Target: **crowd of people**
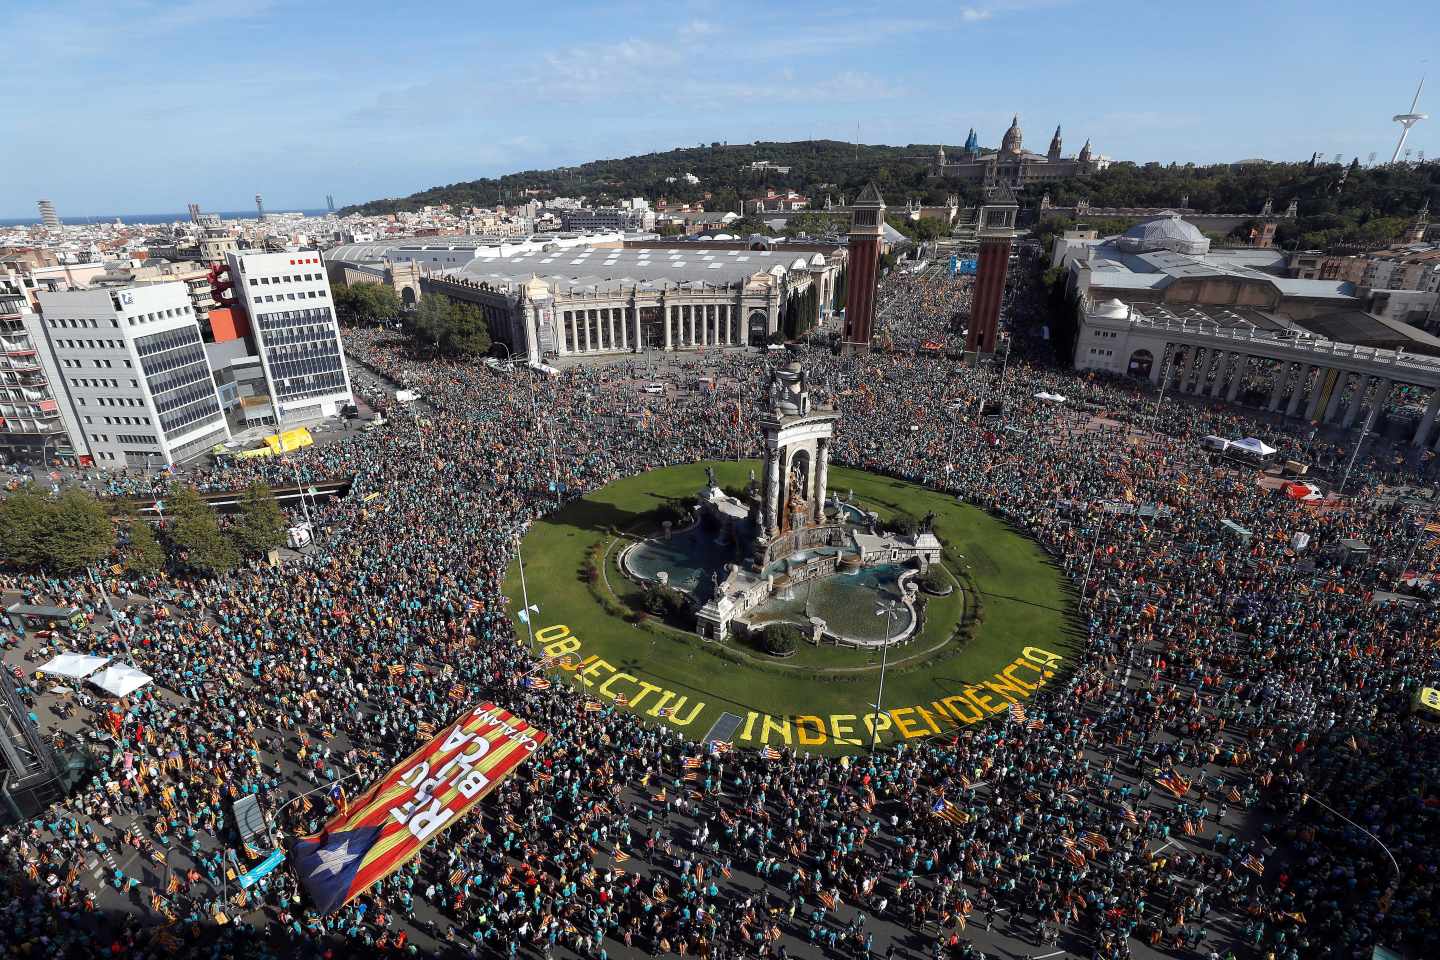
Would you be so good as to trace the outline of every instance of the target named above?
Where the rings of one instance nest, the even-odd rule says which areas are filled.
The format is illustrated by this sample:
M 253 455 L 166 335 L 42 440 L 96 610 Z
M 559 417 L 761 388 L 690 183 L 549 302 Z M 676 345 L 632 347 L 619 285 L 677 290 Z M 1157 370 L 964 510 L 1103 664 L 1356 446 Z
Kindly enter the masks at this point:
M 1436 610 L 1387 597 L 1407 571 L 1436 568 L 1422 516 L 1378 487 L 1414 477 L 1382 447 L 1359 463 L 1347 499 L 1306 504 L 1275 496 L 1249 467 L 1217 462 L 1196 443 L 1202 435 L 1262 435 L 1286 455 L 1313 453 L 1314 439 L 1229 406 L 1180 398 L 1157 407 L 1149 385 L 1079 376 L 1045 361 L 1038 296 L 1018 283 L 1008 303 L 1017 352 L 1002 372 L 907 347 L 946 333 L 968 294 L 965 281 L 936 273 L 887 279 L 882 324 L 897 349 L 843 357 L 819 340 L 799 349 L 815 383 L 844 413 L 831 458 L 952 493 L 1000 515 L 1041 544 L 1074 584 L 1083 651 L 1067 673 L 1013 714 L 851 759 L 701 749 L 667 726 L 612 708 L 589 712 L 568 683 L 524 684 L 536 661 L 502 594 L 502 578 L 526 524 L 567 500 L 653 467 L 758 454 L 747 412 L 765 388 L 764 356 L 733 352 L 677 361 L 672 379 L 710 384 L 649 397 L 634 388 L 655 375 L 639 360 L 570 368 L 558 376 L 410 357 L 394 332 L 347 330 L 351 362 L 422 393 L 424 405 L 392 410 L 389 428 L 293 455 L 304 478 L 355 477 L 349 496 L 319 506 L 320 546 L 278 569 L 257 563 L 218 580 L 0 574 L 0 586 L 30 602 L 77 605 L 94 624 L 70 646 L 127 657 L 157 682 L 123 701 L 95 702 L 59 745 L 89 756 L 100 773 L 47 813 L 0 834 L 0 858 L 14 894 L 0 910 L 7 954 L 54 957 L 168 955 L 182 948 L 222 955 L 350 956 L 374 950 L 495 956 L 610 955 L 975 957 L 993 925 L 1042 952 L 1112 960 L 1142 949 L 1180 957 L 1363 957 L 1378 943 L 1422 953 L 1437 935 L 1440 739 L 1407 709 L 1416 688 L 1437 674 Z M 236 797 L 256 795 L 273 830 L 291 837 L 316 832 L 337 808 L 330 783 L 358 792 L 470 704 L 489 699 L 551 734 L 542 750 L 422 856 L 331 916 L 316 915 L 284 868 L 241 891 L 233 880 L 249 861 L 226 814 Z M 115 493 L 185 482 L 210 490 L 293 479 L 292 465 L 256 460 L 181 471 L 161 480 L 112 478 Z M 26 673 L 25 695 L 47 720 L 56 699 Z M 1342 539 L 1366 541 L 1370 559 L 1352 564 L 1336 550 Z M 110 622 L 102 589 L 125 611 Z

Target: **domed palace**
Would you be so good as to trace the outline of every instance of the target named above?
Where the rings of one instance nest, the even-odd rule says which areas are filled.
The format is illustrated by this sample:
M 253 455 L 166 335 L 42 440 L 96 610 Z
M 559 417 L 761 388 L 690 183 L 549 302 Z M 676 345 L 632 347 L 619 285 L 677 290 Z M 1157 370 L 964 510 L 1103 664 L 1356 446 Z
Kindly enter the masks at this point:
M 971 128 L 965 144 L 956 159 L 948 159 L 943 146 L 938 148 L 931 164 L 932 177 L 983 181 L 987 183 L 1004 183 L 1015 188 L 1103 171 L 1111 162 L 1108 157 L 1094 155 L 1089 139 L 1074 158 L 1062 158 L 1061 128 L 1058 124 L 1045 155 L 1023 150 L 1023 134 L 1016 114 L 1003 136 L 999 151 L 982 153 L 975 130 Z

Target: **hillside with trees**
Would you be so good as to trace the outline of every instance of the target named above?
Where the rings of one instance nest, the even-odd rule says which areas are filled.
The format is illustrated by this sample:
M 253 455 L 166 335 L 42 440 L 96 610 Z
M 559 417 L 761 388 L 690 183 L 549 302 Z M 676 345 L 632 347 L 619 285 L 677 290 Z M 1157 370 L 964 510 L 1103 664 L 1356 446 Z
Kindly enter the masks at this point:
M 431 188 L 407 197 L 379 200 L 342 209 L 341 213 L 379 214 L 417 210 L 427 205 L 489 206 L 562 196 L 585 197 L 595 206 L 635 197 L 676 202 L 702 202 L 707 210 L 740 212 L 740 201 L 768 190 L 796 190 L 822 205 L 827 194 L 836 200 L 852 197 L 868 182 L 875 182 L 892 208 L 913 200 L 938 205 L 954 194 L 966 205 L 979 200 L 979 184 L 931 179 L 928 168 L 936 145 L 858 145 L 832 140 L 730 144 L 717 143 L 547 170 L 533 170 Z M 1300 220 L 1280 223 L 1277 239 L 1285 247 L 1375 246 L 1398 238 L 1427 197 L 1440 220 L 1440 162 L 1364 168 L 1355 160 L 1350 163 L 1144 164 L 1117 162 L 1099 174 L 1030 187 L 1020 198 L 1032 219 L 1046 190 L 1056 206 L 1068 206 L 1083 198 L 1095 207 L 1176 207 L 1187 196 L 1191 208 L 1204 213 L 1259 212 L 1268 198 L 1281 213 L 1292 199 L 1298 200 Z M 789 168 L 788 173 L 749 169 L 758 160 Z M 687 183 L 686 173 L 698 177 L 698 184 Z M 926 225 L 919 240 L 933 231 Z

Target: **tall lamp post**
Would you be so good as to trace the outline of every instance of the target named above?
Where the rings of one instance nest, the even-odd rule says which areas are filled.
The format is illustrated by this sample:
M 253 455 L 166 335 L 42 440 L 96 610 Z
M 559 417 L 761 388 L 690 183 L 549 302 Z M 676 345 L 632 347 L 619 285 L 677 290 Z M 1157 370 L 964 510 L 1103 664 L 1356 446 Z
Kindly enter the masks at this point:
M 880 600 L 875 610 L 875 616 L 886 616 L 887 628 L 882 647 L 882 662 L 877 691 L 877 698 L 873 705 L 871 732 L 872 736 L 869 749 L 872 755 L 878 743 L 878 720 L 882 706 L 885 676 L 888 663 L 888 654 L 896 614 L 904 611 L 904 606 L 899 600 Z
M 1363 833 L 1373 841 L 1385 853 L 1391 864 L 1394 871 L 1394 876 L 1384 897 L 1387 902 L 1394 894 L 1398 888 L 1401 877 L 1401 873 L 1398 863 L 1389 849 L 1381 840 L 1368 830 L 1351 820 L 1311 794 L 1303 793 L 1301 800 L 1302 807 L 1308 802 L 1313 802 L 1322 808 Z

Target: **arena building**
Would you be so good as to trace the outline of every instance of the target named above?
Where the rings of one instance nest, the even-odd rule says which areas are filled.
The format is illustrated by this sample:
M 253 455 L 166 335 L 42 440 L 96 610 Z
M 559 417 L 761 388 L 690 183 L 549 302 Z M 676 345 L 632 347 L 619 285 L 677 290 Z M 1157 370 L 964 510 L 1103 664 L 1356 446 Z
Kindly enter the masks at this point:
M 675 351 L 762 344 L 776 334 L 793 337 L 819 324 L 834 306 L 845 261 L 844 247 L 826 244 L 788 244 L 757 240 L 753 243 L 641 242 L 618 248 L 546 249 L 501 256 L 479 255 L 459 269 L 432 272 L 421 280 L 422 288 L 483 307 L 493 339 L 504 342 L 514 354 L 538 363 L 549 357 L 593 356 L 651 350 Z

